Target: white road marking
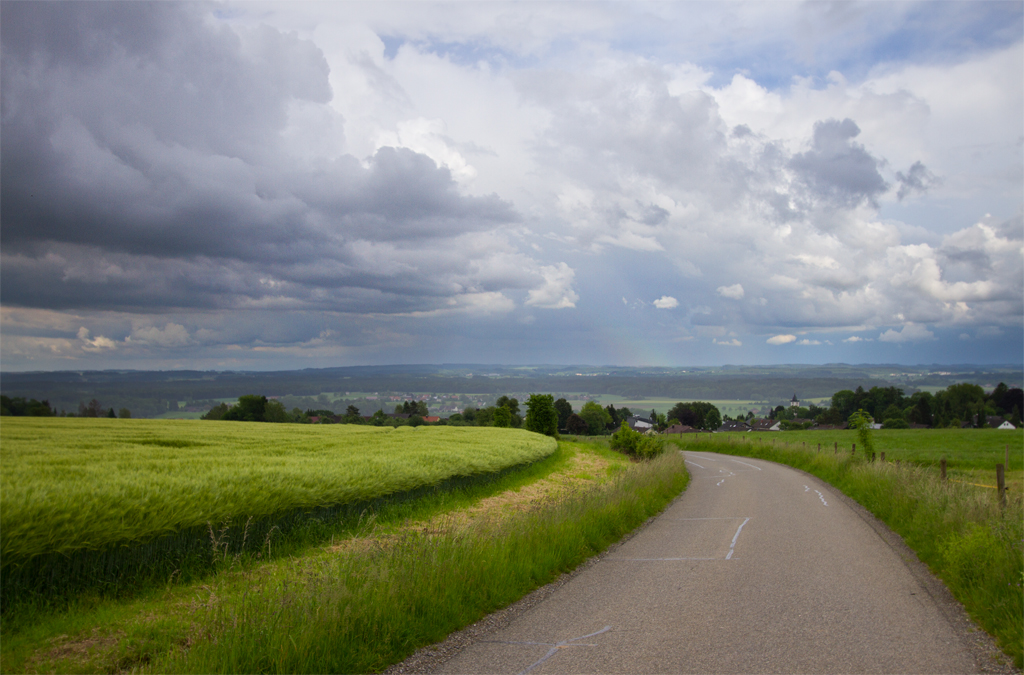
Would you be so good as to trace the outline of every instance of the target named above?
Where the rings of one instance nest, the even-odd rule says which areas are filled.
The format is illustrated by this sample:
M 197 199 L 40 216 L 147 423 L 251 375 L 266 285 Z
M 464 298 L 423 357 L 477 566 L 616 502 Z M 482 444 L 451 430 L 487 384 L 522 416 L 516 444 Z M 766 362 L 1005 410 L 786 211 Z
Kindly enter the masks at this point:
M 699 468 L 705 469 L 706 467 L 700 465 L 693 462 L 689 460 L 684 460 L 685 463 L 693 464 L 693 465 L 698 467 Z
M 701 459 L 702 461 L 715 462 L 720 461 L 720 460 L 713 458 L 700 456 L 698 455 L 693 455 L 691 452 L 691 456 L 698 458 L 696 459 Z
M 738 460 L 732 459 L 730 461 L 745 465 L 757 470 L 759 471 L 763 470 L 760 468 Z
M 596 632 L 556 643 L 528 642 L 480 641 L 501 644 L 543 645 L 551 647 L 547 654 L 524 670 L 520 671 L 519 675 L 525 675 L 543 663 L 550 658 L 560 650 L 567 647 L 582 646 L 592 647 L 599 646 L 594 644 L 578 643 L 576 641 L 599 635 L 611 630 L 611 626 L 605 626 L 604 628 Z
M 824 497 L 824 496 L 820 491 L 816 490 L 814 490 L 818 495 L 823 505 L 828 506 L 827 502 Z M 805 491 L 805 493 L 810 491 L 812 489 L 808 486 L 804 485 Z
M 739 527 L 736 532 L 733 538 L 731 543 L 729 552 L 726 557 L 726 561 L 727 560 L 731 559 L 733 554 L 736 543 L 741 531 L 747 522 L 751 519 L 748 516 Z

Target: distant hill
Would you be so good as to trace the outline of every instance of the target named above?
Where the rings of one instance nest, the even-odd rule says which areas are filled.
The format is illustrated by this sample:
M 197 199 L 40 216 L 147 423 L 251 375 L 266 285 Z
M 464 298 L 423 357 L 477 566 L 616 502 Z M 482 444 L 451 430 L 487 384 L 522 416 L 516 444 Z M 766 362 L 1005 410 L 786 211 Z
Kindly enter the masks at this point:
M 1020 366 L 945 366 L 845 365 L 726 366 L 714 368 L 679 368 L 551 365 L 517 366 L 478 364 L 361 366 L 269 372 L 209 371 L 79 371 L 8 373 L 0 374 L 0 391 L 7 396 L 46 399 L 58 410 L 77 411 L 78 405 L 97 398 L 104 408 L 128 407 L 135 417 L 152 417 L 178 408 L 179 402 L 206 402 L 218 399 L 233 399 L 245 394 L 314 397 L 324 392 L 484 394 L 531 392 L 610 394 L 631 398 L 674 398 L 680 400 L 787 400 L 794 394 L 801 398 L 828 397 L 838 390 L 877 386 L 900 386 L 907 394 L 922 388 L 942 388 L 961 381 L 992 388 L 1001 381 L 1012 387 L 1024 387 L 1024 374 Z

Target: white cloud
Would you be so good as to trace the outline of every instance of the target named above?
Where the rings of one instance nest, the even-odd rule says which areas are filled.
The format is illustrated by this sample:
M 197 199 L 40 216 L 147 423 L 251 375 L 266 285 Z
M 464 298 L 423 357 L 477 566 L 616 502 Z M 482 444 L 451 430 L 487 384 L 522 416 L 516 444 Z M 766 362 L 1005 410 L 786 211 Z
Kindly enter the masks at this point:
M 100 335 L 90 339 L 90 332 L 86 327 L 81 327 L 77 333 L 77 337 L 83 343 L 82 350 L 94 352 L 105 350 L 112 350 L 118 347 L 116 342 L 104 336 Z
M 565 262 L 552 266 L 542 266 L 539 271 L 543 278 L 543 285 L 539 288 L 530 290 L 526 305 L 550 309 L 556 309 L 573 308 L 579 297 L 572 286 L 575 273 Z
M 776 345 L 780 345 L 790 343 L 796 341 L 796 336 L 788 334 L 780 334 L 782 335 L 777 335 L 770 338 L 766 341 L 769 344 Z
M 721 286 L 717 288 L 717 293 L 724 297 L 734 299 L 742 299 L 744 296 L 744 287 L 738 283 L 728 286 Z
M 881 334 L 878 339 L 881 342 L 899 343 L 928 341 L 936 339 L 934 334 L 925 327 L 917 324 L 907 323 L 900 332 L 890 329 Z
M 717 338 L 713 340 L 714 344 L 722 345 L 724 346 L 741 347 L 743 342 L 735 338 L 728 340 L 718 340 Z
M 63 314 L 69 327 L 61 329 L 76 355 L 125 347 L 205 347 L 204 331 L 229 331 L 242 313 L 261 309 L 260 322 L 298 345 L 327 349 L 303 313 L 336 312 L 352 322 L 403 317 L 402 340 L 430 342 L 432 317 L 491 315 L 494 334 L 525 331 L 515 307 L 567 309 L 603 343 L 617 328 L 613 314 L 578 301 L 584 289 L 598 297 L 648 297 L 654 288 L 675 288 L 688 309 L 652 319 L 709 339 L 699 324 L 716 323 L 727 336 L 772 334 L 783 326 L 795 335 L 769 337 L 768 344 L 797 343 L 797 336 L 843 330 L 849 343 L 876 342 L 850 333 L 891 326 L 877 341 L 904 341 L 959 334 L 1015 340 L 1024 314 L 1020 147 L 1024 41 L 994 36 L 977 47 L 973 32 L 992 23 L 995 3 L 939 3 L 923 14 L 900 3 L 859 3 L 835 13 L 824 5 L 760 5 L 583 3 L 405 5 L 383 2 L 335 6 L 234 4 L 223 14 L 202 5 L 129 5 L 111 20 L 111 46 L 84 67 L 75 50 L 56 49 L 39 37 L 57 31 L 93 44 L 96 6 L 80 2 L 62 16 L 48 3 L 27 3 L 7 21 L 4 57 L 4 277 L 4 303 Z M 6 324 L 4 355 L 18 331 L 43 338 L 56 332 Z M 896 57 L 878 46 L 907 33 L 912 48 Z M 15 215 L 67 204 L 29 222 Z M 117 36 L 153 34 L 141 48 Z M 680 301 L 663 295 L 654 307 L 675 310 Z M 149 67 L 144 73 L 126 55 L 137 50 Z M 537 311 L 536 331 L 553 317 Z M 302 323 L 304 336 L 280 326 Z M 210 115 L 185 115 L 198 104 Z
M 803 339 L 796 343 L 799 345 L 807 345 L 811 346 L 816 345 L 821 345 L 822 343 L 821 341 L 808 339 Z

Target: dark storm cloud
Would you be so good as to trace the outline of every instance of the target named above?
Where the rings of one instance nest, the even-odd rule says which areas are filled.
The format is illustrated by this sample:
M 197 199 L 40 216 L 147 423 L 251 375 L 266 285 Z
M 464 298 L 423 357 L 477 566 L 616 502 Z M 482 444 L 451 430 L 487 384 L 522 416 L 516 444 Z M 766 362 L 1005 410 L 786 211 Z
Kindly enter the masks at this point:
M 871 203 L 889 187 L 878 171 L 879 161 L 870 155 L 863 146 L 852 141 L 861 131 L 853 120 L 847 118 L 841 121 L 832 119 L 815 123 L 811 150 L 793 156 L 789 164 L 798 174 L 813 194 L 818 198 L 844 206 L 851 207 L 866 201 Z
M 323 105 L 331 99 L 327 63 L 316 45 L 265 26 L 236 32 L 204 21 L 205 5 L 166 3 L 3 3 L 2 188 L 3 300 L 6 304 L 58 308 L 230 307 L 254 303 L 309 304 L 347 311 L 405 311 L 417 305 L 406 298 L 435 295 L 437 301 L 474 285 L 468 261 L 434 253 L 453 248 L 456 237 L 488 232 L 519 218 L 510 205 L 497 197 L 463 197 L 447 169 L 408 149 L 382 148 L 364 162 L 345 154 L 315 160 L 316 147 L 295 147 L 283 139 L 292 105 Z M 527 288 L 531 282 L 522 275 L 512 285 Z

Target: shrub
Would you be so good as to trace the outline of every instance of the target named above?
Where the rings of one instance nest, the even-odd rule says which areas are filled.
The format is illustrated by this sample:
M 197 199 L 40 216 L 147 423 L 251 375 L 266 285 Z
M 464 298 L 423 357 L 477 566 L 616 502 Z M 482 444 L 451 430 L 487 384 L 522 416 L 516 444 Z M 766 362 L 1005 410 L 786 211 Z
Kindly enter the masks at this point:
M 661 455 L 664 451 L 664 440 L 656 436 L 646 436 L 630 429 L 624 421 L 618 430 L 613 434 L 610 443 L 611 448 L 627 455 L 647 460 Z

